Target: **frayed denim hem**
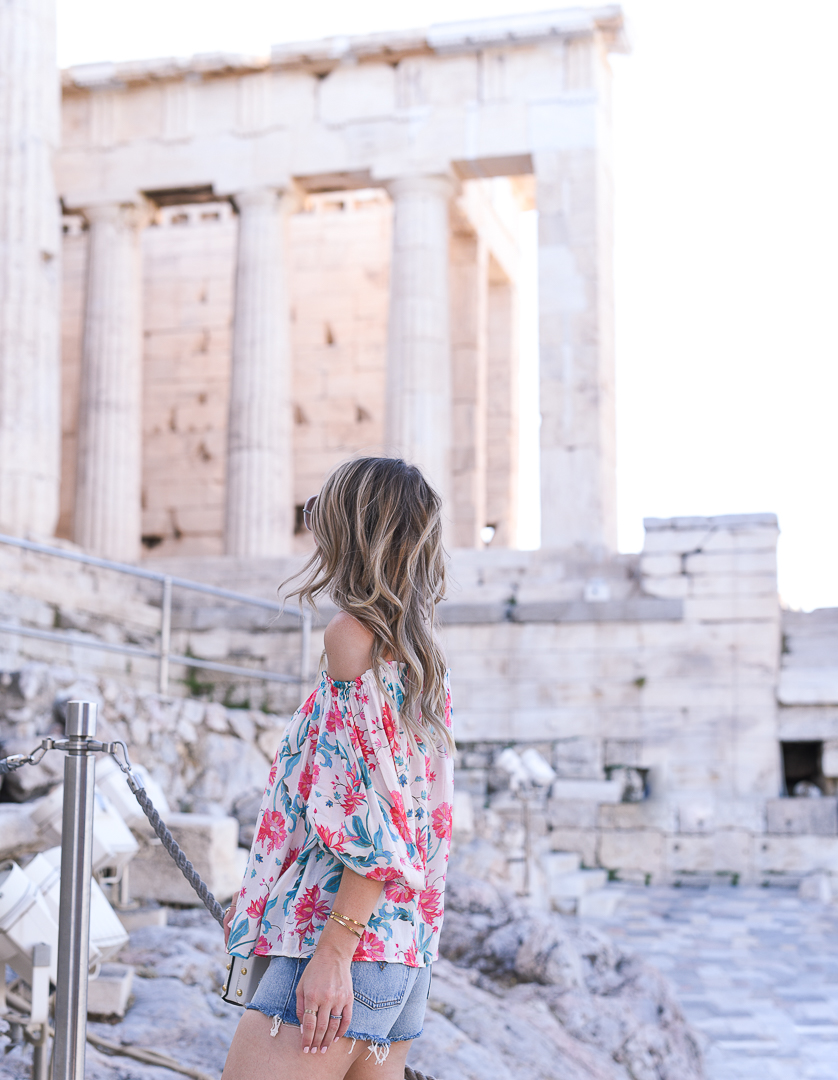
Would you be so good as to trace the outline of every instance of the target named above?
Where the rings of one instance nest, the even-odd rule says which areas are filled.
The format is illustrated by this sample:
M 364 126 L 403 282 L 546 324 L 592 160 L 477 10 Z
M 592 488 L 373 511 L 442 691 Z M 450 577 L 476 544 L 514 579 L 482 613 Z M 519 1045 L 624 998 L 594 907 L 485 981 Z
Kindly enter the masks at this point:
M 356 1041 L 360 1040 L 365 1043 L 369 1040 L 367 1047 L 368 1051 L 367 1060 L 373 1055 L 377 1065 L 384 1065 L 390 1050 L 391 1041 L 386 1038 L 353 1033 L 352 1031 L 347 1031 L 343 1037 L 352 1039 L 352 1046 L 349 1051 L 351 1054 L 354 1049 Z
M 292 1021 L 283 1020 L 280 1015 L 271 1013 L 258 1005 L 249 1002 L 245 1007 L 245 1010 L 249 1010 L 258 1011 L 272 1020 L 271 1037 L 276 1037 L 283 1023 L 290 1026 L 294 1026 L 298 1028 L 301 1026 L 298 1020 Z

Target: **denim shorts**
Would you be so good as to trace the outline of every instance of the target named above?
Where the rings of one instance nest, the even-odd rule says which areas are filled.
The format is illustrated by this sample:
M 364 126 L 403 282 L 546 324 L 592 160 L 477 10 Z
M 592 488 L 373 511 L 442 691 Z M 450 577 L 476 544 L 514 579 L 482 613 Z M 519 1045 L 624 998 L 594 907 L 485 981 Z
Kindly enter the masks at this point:
M 430 992 L 431 967 L 416 968 L 398 963 L 374 961 L 354 961 L 351 965 L 354 996 L 351 1021 L 345 1037 L 373 1042 L 377 1048 L 386 1048 L 394 1041 L 412 1040 L 422 1033 L 427 1000 Z M 296 990 L 309 959 L 275 956 L 259 983 L 253 999 L 245 1008 L 259 1011 L 275 1020 L 272 1034 L 276 1034 L 281 1023 L 300 1026 L 296 1011 Z M 385 1054 L 376 1054 L 377 1060 L 384 1061 Z

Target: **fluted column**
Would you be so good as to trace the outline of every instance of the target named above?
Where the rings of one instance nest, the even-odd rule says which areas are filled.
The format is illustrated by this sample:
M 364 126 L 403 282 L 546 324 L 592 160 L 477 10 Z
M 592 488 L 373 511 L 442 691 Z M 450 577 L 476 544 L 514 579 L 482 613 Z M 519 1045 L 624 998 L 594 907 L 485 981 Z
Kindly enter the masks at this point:
M 234 197 L 239 216 L 229 417 L 225 530 L 225 552 L 240 556 L 274 556 L 290 552 L 293 528 L 290 387 L 290 363 L 289 308 L 285 249 L 285 218 L 292 196 L 270 188 L 239 193 Z
M 538 209 L 538 237 L 542 547 L 561 549 L 578 547 L 597 553 L 616 550 L 616 443 L 610 190 L 607 162 L 601 149 L 594 151 L 542 151 L 535 155 Z
M 52 171 L 52 156 L 58 140 L 59 81 L 55 53 L 54 0 L 1 0 L 0 5 L 0 529 L 51 535 L 57 522 L 60 476 L 59 252 L 60 238 L 58 207 Z
M 140 229 L 145 216 L 140 206 L 108 204 L 83 209 L 89 229 L 80 397 L 74 535 L 77 543 L 96 554 L 120 560 L 135 560 L 139 554 L 141 526 L 141 371 L 142 347 Z
M 449 273 L 449 202 L 454 190 L 452 181 L 446 176 L 403 177 L 386 184 L 394 205 L 387 367 L 387 412 L 385 437 L 389 448 L 420 466 L 446 501 L 451 491 L 451 363 Z
M 451 281 L 452 412 L 451 501 L 449 516 L 453 521 L 451 537 L 454 546 L 468 548 L 481 547 L 480 531 L 488 522 L 486 500 L 487 490 L 487 342 L 488 250 L 484 240 L 461 225 L 452 236 L 450 265 Z

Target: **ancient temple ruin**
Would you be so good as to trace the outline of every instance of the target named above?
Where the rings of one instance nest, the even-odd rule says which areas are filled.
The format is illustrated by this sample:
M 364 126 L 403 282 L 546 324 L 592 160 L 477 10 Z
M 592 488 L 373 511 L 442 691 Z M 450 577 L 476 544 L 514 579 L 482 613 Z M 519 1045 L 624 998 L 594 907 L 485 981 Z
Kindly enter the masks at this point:
M 3 228 L 17 239 L 0 250 L 0 281 L 7 291 L 0 319 L 0 523 L 8 534 L 54 536 L 94 553 L 269 597 L 307 551 L 298 511 L 332 465 L 358 451 L 397 452 L 422 465 L 447 499 L 454 586 L 442 613 L 455 687 L 461 759 L 459 829 L 480 859 L 492 861 L 479 840 L 493 834 L 498 875 L 517 875 L 525 840 L 539 856 L 544 889 L 571 906 L 606 874 L 636 880 L 792 881 L 815 871 L 838 875 L 838 684 L 833 613 L 782 613 L 775 580 L 778 525 L 773 514 L 648 520 L 643 553 L 616 553 L 609 55 L 626 47 L 620 10 L 606 6 L 440 25 L 424 30 L 278 46 L 264 59 L 225 55 L 84 66 L 64 71 L 54 192 L 48 166 L 56 140 L 48 90 L 52 59 L 14 69 L 38 108 L 14 121 L 32 130 L 30 154 L 3 174 Z M 0 591 L 6 625 L 106 629 L 110 640 L 137 641 L 154 633 L 161 600 L 146 589 L 114 589 L 105 570 L 57 576 L 43 560 L 0 547 Z M 542 548 L 515 550 L 518 488 L 518 219 L 528 209 L 538 210 Z M 172 707 L 167 781 L 187 808 L 230 810 L 237 793 L 203 790 L 195 777 L 228 754 L 259 754 L 260 725 L 213 720 L 192 701 L 188 722 Z M 281 665 L 300 648 L 296 629 L 225 623 L 225 611 L 183 606 L 173 629 L 183 656 Z M 498 762 L 507 747 L 539 750 L 557 777 L 532 797 L 528 839 L 523 805 Z M 7 633 L 0 642 L 6 669 L 27 660 L 79 664 L 74 648 Z M 87 653 L 87 666 L 142 693 L 154 694 L 153 672 Z M 56 192 L 63 212 L 62 351 L 58 353 Z M 117 694 L 111 704 L 128 735 L 149 725 L 141 707 L 118 715 Z M 800 783 L 817 787 L 820 798 L 789 798 Z M 294 703 L 271 699 L 265 706 L 286 713 Z

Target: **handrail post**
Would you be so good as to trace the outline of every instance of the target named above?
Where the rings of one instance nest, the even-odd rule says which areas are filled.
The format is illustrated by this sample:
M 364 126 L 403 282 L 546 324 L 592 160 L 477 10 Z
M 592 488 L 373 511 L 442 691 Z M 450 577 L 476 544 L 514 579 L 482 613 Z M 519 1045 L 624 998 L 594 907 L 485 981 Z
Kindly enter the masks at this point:
M 97 704 L 90 702 L 70 701 L 67 705 L 66 734 L 69 745 L 65 759 L 60 891 L 57 983 L 55 1005 L 55 1028 L 53 1080 L 83 1080 L 87 1015 L 91 881 L 92 873 L 93 807 L 95 775 L 95 756 L 88 746 L 96 733 Z
M 164 695 L 168 693 L 169 670 L 169 661 L 171 634 L 172 578 L 167 575 L 163 579 L 162 588 L 160 650 L 158 681 L 159 694 Z
M 309 677 L 309 667 L 312 627 L 312 618 L 311 611 L 307 608 L 302 609 L 301 639 L 300 678 L 301 701 L 305 701 L 308 690 L 307 685 Z

